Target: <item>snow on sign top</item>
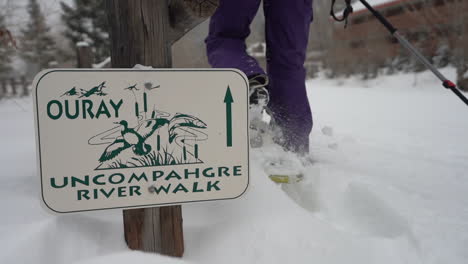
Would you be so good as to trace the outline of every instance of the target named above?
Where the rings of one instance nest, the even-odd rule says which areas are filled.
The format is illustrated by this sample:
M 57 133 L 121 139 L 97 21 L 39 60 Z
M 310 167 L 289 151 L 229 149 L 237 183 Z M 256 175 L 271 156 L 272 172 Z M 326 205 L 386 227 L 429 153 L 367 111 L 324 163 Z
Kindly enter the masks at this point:
M 241 71 L 226 69 L 196 69 L 84 70 L 80 69 L 72 70 L 56 69 L 42 72 L 36 78 L 34 84 L 34 97 L 38 161 L 41 180 L 42 201 L 50 210 L 61 213 L 103 209 L 178 204 L 188 202 L 237 198 L 245 192 L 249 182 L 248 143 L 248 92 L 247 79 Z

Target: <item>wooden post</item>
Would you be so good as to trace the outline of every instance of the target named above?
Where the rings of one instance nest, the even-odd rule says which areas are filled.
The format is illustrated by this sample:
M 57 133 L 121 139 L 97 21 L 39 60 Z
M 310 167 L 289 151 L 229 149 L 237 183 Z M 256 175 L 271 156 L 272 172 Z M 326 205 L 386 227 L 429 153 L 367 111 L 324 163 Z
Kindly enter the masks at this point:
M 21 76 L 21 81 L 23 89 L 23 94 L 24 96 L 28 96 L 29 94 L 28 84 L 26 80 L 26 78 L 23 74 L 23 76 Z
M 11 78 L 10 81 L 11 92 L 11 96 L 15 96 L 19 94 L 19 92 L 17 90 L 16 86 L 16 82 L 14 78 Z
M 93 55 L 90 47 L 88 43 L 84 42 L 81 42 L 77 44 L 77 67 L 80 68 L 92 68 L 93 59 Z
M 2 89 L 1 88 L 2 99 L 3 97 L 6 98 L 7 96 L 7 83 L 5 79 L 2 79 L 1 83 Z
M 132 68 L 135 64 L 139 64 L 161 68 L 171 68 L 171 54 L 169 34 L 169 10 L 168 0 L 106 0 L 106 6 L 111 35 L 111 55 L 112 67 L 121 68 Z M 123 211 L 125 239 L 129 248 L 145 251 L 160 253 L 166 255 L 179 257 L 183 256 L 184 248 L 181 206 L 169 206 L 157 208 L 131 209 Z

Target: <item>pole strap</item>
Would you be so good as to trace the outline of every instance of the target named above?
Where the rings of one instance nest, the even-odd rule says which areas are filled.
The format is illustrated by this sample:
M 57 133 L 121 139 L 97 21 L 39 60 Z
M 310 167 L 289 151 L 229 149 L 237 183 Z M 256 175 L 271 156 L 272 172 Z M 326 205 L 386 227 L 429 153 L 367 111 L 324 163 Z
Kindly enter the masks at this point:
M 336 0 L 332 0 L 331 5 L 330 15 L 332 16 L 334 20 L 340 22 L 345 21 L 345 23 L 344 27 L 346 28 L 348 24 L 348 16 L 353 12 L 353 8 L 351 4 L 351 0 L 345 0 L 346 6 L 346 7 L 343 11 L 342 17 L 340 18 L 336 17 L 334 10 L 334 7 Z

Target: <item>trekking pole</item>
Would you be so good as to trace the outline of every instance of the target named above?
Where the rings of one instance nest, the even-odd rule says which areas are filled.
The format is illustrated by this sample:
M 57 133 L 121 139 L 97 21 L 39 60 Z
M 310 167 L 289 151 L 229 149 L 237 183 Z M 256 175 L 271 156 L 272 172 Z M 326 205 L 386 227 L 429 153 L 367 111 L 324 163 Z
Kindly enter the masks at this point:
M 401 35 L 395 27 L 383 16 L 376 10 L 365 0 L 360 0 L 361 3 L 376 17 L 399 42 L 400 44 L 412 54 L 431 71 L 442 81 L 442 85 L 446 88 L 451 90 L 456 95 L 468 106 L 468 100 L 457 87 L 455 83 L 449 80 L 433 65 L 405 38 Z
M 436 77 L 442 81 L 442 85 L 446 88 L 451 90 L 456 95 L 468 106 L 468 100 L 463 94 L 457 87 L 455 83 L 449 80 L 435 67 L 405 38 L 401 35 L 398 31 L 381 13 L 376 10 L 365 0 L 359 0 L 380 22 L 382 24 L 385 26 L 392 36 L 396 38 L 402 46 L 412 54 L 431 71 L 436 75 Z M 337 18 L 334 13 L 333 8 L 336 0 L 332 0 L 332 5 L 331 9 L 330 14 L 335 20 L 340 21 L 345 21 L 345 28 L 347 24 L 347 18 L 353 11 L 351 4 L 351 0 L 345 0 L 346 7 L 341 18 Z

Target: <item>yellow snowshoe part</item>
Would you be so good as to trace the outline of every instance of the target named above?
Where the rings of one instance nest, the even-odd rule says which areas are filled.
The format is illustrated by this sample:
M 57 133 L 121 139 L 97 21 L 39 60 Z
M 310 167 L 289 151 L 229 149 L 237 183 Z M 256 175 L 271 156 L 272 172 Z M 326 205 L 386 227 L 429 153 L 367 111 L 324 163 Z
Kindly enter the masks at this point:
M 298 182 L 302 181 L 303 175 L 301 174 L 297 175 L 269 175 L 269 177 L 273 182 L 278 183 L 282 183 L 286 184 Z

